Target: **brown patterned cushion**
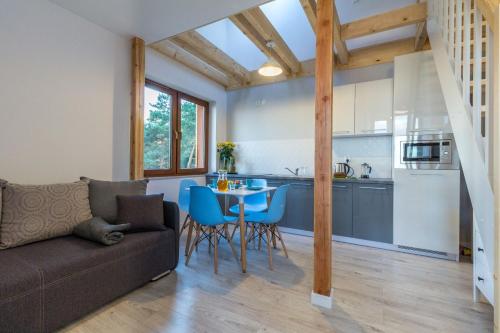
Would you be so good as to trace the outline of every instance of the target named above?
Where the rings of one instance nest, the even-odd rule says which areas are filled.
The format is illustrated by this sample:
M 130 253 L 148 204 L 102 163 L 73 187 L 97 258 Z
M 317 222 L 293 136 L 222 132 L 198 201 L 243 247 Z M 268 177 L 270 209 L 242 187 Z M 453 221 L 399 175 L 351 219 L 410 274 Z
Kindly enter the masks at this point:
M 85 220 L 92 218 L 89 201 L 88 182 L 80 181 L 75 183 L 46 185 L 20 185 L 7 183 L 3 191 L 3 208 L 0 226 L 0 248 L 9 248 L 38 241 L 71 234 L 74 227 Z

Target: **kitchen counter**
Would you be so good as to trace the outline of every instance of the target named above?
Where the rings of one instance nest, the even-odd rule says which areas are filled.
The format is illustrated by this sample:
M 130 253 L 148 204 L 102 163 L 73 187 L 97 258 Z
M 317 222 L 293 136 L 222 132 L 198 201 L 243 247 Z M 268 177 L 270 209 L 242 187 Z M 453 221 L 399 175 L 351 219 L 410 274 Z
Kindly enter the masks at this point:
M 284 180 L 288 181 L 292 180 L 299 181 L 313 181 L 314 177 L 310 176 L 297 176 L 282 174 L 228 174 L 228 179 L 249 178 L 257 178 L 279 180 Z M 352 178 L 342 179 L 338 178 L 334 178 L 332 182 L 347 183 L 369 183 L 390 184 L 394 183 L 392 179 L 388 178 L 368 178 L 370 179 Z M 208 177 L 215 177 L 219 175 L 216 172 L 211 174 L 207 174 Z

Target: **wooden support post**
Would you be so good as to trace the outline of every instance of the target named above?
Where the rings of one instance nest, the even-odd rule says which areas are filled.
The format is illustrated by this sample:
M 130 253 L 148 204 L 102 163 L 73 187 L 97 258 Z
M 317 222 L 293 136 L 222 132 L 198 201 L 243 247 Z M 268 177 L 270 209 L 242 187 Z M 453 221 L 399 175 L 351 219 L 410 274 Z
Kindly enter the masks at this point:
M 316 79 L 315 112 L 315 167 L 314 190 L 314 280 L 311 300 L 313 304 L 331 308 L 332 304 L 331 293 L 332 258 L 332 123 L 333 67 L 334 26 L 333 17 L 333 0 L 317 0 L 316 50 Z
M 492 26 L 493 36 L 492 82 L 493 88 L 492 94 L 493 100 L 493 114 L 491 118 L 493 122 L 493 181 L 495 216 L 495 237 L 494 242 L 495 246 L 494 285 L 494 333 L 500 332 L 500 252 L 500 4 L 497 0 L 494 9 L 494 25 Z
M 136 37 L 132 39 L 132 99 L 130 145 L 130 179 L 140 179 L 144 177 L 144 170 L 143 159 L 144 151 L 143 147 L 144 125 L 144 100 L 145 78 L 145 41 Z

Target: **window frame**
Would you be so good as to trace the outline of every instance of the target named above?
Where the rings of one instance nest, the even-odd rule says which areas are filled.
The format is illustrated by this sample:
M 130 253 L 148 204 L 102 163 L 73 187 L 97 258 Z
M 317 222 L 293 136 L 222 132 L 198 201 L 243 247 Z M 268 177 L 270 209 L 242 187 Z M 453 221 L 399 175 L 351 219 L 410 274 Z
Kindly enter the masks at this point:
M 170 143 L 171 154 L 170 155 L 170 162 L 171 168 L 167 169 L 144 169 L 144 176 L 149 178 L 158 177 L 196 175 L 202 175 L 208 173 L 209 123 L 209 102 L 203 100 L 169 87 L 150 79 L 146 78 L 144 89 L 149 88 L 155 89 L 161 92 L 172 96 L 171 119 L 171 123 L 172 135 Z M 204 107 L 204 154 L 203 167 L 190 169 L 181 169 L 180 164 L 181 138 L 182 138 L 181 127 L 181 100 L 185 100 Z M 143 127 L 146 120 L 147 119 L 143 119 Z M 141 138 L 144 140 L 144 136 Z

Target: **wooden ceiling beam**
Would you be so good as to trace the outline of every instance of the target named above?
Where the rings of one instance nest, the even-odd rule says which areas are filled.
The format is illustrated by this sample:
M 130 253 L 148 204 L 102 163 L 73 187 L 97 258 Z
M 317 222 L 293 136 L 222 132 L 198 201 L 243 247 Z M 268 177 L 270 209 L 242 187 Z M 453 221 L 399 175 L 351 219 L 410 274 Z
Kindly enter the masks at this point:
M 336 67 L 339 70 L 351 69 L 386 63 L 393 62 L 394 57 L 415 52 L 414 51 L 415 39 L 412 37 L 404 39 L 398 40 L 357 49 L 351 51 L 350 56 L 349 63 L 345 65 L 343 64 L 337 64 Z M 430 45 L 427 42 L 422 49 L 429 49 Z
M 349 52 L 346 45 L 345 41 L 341 39 L 341 26 L 338 13 L 335 2 L 334 2 L 333 6 L 334 24 L 334 43 L 336 51 L 337 51 L 336 54 L 340 63 L 345 64 L 347 64 L 349 60 Z
M 266 55 L 276 60 L 283 68 L 287 72 L 294 75 L 300 72 L 300 63 L 273 25 L 259 7 L 257 7 L 231 17 L 230 16 L 231 21 Z M 275 44 L 273 48 L 267 48 L 267 42 L 271 41 Z
M 188 52 L 220 71 L 230 78 L 240 82 L 241 84 L 245 84 L 249 81 L 250 77 L 249 71 L 238 63 L 196 31 L 189 31 L 170 38 L 171 41 L 187 51 Z
M 152 48 L 163 55 L 175 60 L 194 71 L 212 80 L 225 87 L 233 86 L 242 84 L 238 81 L 232 80 L 222 73 L 204 62 L 179 46 L 168 40 L 164 40 L 159 42 L 158 42 L 151 45 Z
M 360 68 L 380 64 L 394 62 L 394 57 L 414 52 L 414 37 L 404 39 L 353 50 L 352 49 L 348 64 L 335 64 L 335 70 L 344 70 Z M 237 85 L 228 86 L 228 90 L 234 90 L 247 87 L 263 85 L 281 82 L 291 79 L 285 75 L 273 77 L 264 77 L 259 75 L 257 71 L 251 71 L 251 77 L 250 84 L 244 87 Z M 301 62 L 302 72 L 294 78 L 310 77 L 315 75 L 315 59 L 311 59 L 306 61 Z M 423 50 L 430 49 L 430 45 L 427 41 L 423 46 Z
M 341 63 L 347 64 L 348 60 L 349 54 L 346 44 L 341 38 L 341 25 L 339 19 L 338 13 L 335 4 L 333 8 L 334 12 L 334 43 L 336 51 L 336 55 Z M 316 7 L 316 0 L 299 0 L 302 6 L 308 20 L 314 32 L 316 32 L 316 24 L 317 20 Z
M 415 39 L 415 44 L 414 49 L 415 51 L 419 51 L 423 48 L 428 37 L 427 28 L 427 22 L 422 22 L 417 25 L 417 31 Z
M 316 23 L 317 19 L 316 10 L 317 6 L 316 5 L 316 0 L 299 0 L 302 6 L 304 11 L 314 33 L 315 31 L 316 33 Z
M 427 18 L 427 3 L 418 3 L 380 14 L 368 17 L 348 23 L 342 25 L 341 30 L 341 36 L 342 40 L 347 40 L 385 31 L 425 21 Z

